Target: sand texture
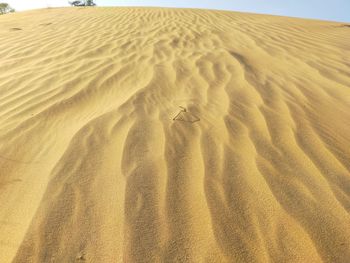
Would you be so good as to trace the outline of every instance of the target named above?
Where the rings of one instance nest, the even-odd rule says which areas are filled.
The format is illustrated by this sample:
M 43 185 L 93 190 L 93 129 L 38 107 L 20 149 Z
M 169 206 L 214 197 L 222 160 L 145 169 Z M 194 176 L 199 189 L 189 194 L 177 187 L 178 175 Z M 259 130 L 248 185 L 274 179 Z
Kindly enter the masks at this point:
M 0 262 L 36 263 L 103 262 L 277 262 L 311 262 L 350 263 L 350 26 L 340 23 L 220 11 L 152 8 L 98 8 L 62 8 L 31 11 L 0 16 Z

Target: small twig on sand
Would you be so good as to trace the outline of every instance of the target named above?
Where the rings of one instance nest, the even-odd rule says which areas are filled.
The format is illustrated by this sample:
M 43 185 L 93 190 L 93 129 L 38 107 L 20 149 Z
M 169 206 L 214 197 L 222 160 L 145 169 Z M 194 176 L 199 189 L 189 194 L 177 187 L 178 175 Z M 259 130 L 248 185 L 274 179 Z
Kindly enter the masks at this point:
M 183 112 L 187 112 L 187 109 L 185 107 L 179 106 L 182 110 Z
M 187 109 L 185 107 L 179 106 L 181 109 L 179 113 L 173 118 L 173 121 L 181 121 L 185 122 L 194 123 L 201 120 L 200 119 L 200 118 L 193 114 L 189 112 L 187 112 Z M 178 117 L 179 117 L 181 113 L 187 113 L 191 115 L 196 119 L 193 120 L 186 120 L 178 119 Z

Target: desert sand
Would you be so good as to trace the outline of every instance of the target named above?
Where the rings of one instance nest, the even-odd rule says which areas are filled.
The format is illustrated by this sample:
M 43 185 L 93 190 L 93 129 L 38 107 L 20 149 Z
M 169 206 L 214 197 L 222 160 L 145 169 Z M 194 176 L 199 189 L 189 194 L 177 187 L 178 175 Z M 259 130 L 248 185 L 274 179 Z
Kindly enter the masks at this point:
M 350 26 L 341 23 L 232 12 L 188 9 L 136 8 L 57 8 L 16 13 L 0 16 L 0 262 L 252 262 L 350 262 Z

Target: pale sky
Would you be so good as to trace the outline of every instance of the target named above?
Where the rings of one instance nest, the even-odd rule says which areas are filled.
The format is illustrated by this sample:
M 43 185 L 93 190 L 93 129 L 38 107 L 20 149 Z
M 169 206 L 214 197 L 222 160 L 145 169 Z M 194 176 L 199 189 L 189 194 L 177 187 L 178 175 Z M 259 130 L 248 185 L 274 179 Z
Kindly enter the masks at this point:
M 186 7 L 199 8 L 218 9 L 247 12 L 271 14 L 287 16 L 310 18 L 348 22 L 350 22 L 350 0 L 196 0 L 180 0 L 176 1 L 172 0 L 164 1 L 166 0 L 143 0 L 133 0 L 129 1 L 125 0 L 95 0 L 98 6 L 150 6 L 173 7 Z M 7 2 L 14 8 L 19 11 L 24 10 L 48 7 L 68 6 L 68 0 L 2 0 L 3 2 Z

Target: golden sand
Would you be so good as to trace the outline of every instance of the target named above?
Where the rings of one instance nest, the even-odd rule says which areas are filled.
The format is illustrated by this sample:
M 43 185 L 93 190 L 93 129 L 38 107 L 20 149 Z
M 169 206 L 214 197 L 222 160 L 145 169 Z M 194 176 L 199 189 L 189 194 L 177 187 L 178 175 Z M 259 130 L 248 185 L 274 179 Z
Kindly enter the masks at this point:
M 350 262 L 350 27 L 340 23 L 219 11 L 148 8 L 57 8 L 4 15 L 0 17 L 0 262 L 153 262 Z

